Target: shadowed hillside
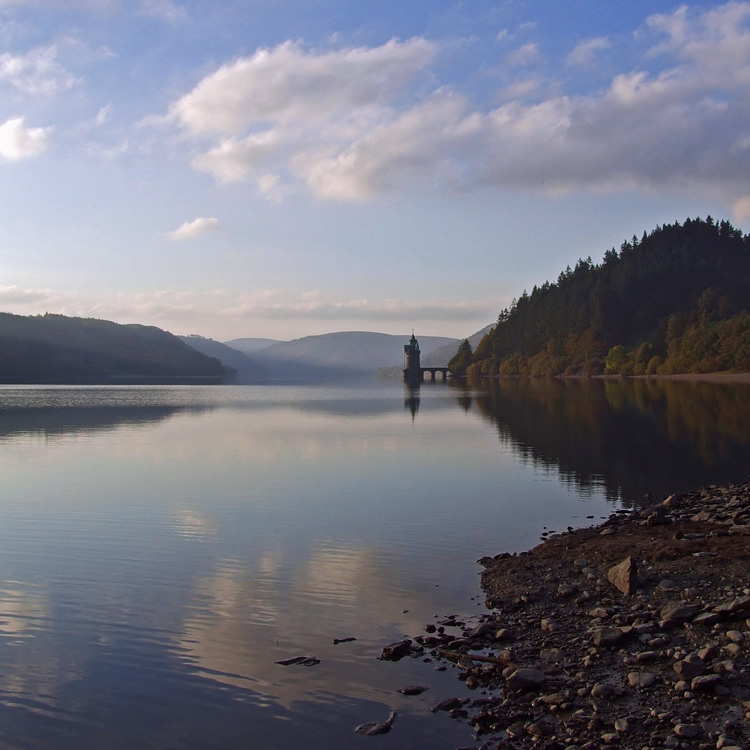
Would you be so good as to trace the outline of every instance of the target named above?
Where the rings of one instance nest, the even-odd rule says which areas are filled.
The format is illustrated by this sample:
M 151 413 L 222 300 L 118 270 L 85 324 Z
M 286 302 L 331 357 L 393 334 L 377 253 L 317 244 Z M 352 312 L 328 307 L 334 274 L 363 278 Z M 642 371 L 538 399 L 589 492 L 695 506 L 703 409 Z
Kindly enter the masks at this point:
M 71 318 L 60 315 L 24 316 L 0 313 L 0 382 L 9 383 L 90 384 L 168 382 L 219 382 L 235 373 L 226 369 L 218 359 L 205 356 L 181 341 L 176 336 L 155 327 L 139 325 L 122 325 L 97 319 Z
M 248 384 L 266 381 L 271 377 L 267 368 L 262 366 L 253 358 L 249 356 L 244 352 L 209 338 L 205 338 L 197 335 L 188 336 L 179 336 L 180 340 L 205 355 L 219 360 L 225 365 L 236 371 L 236 383 L 241 384 Z

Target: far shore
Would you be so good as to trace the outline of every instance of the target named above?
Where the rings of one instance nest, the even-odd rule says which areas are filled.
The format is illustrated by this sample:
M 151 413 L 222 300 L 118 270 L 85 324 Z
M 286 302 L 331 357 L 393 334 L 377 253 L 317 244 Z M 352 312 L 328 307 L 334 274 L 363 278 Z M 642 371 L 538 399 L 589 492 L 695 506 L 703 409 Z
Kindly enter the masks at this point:
M 635 379 L 649 379 L 672 380 L 698 381 L 719 382 L 750 382 L 750 372 L 742 373 L 710 373 L 696 374 L 690 373 L 686 374 L 629 376 Z

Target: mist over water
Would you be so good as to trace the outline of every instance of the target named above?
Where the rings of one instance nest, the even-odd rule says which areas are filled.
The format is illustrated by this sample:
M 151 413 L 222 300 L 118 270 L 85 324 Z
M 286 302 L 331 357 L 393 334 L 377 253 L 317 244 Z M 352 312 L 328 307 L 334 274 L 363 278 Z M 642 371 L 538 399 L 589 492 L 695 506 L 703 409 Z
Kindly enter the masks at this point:
M 747 386 L 673 383 L 503 381 L 486 390 L 427 384 L 414 393 L 397 383 L 359 387 L 0 387 L 0 729 L 4 748 L 195 747 L 337 748 L 373 744 L 352 731 L 359 722 L 385 720 L 391 707 L 400 712 L 391 733 L 376 741 L 386 748 L 452 748 L 472 743 L 466 728 L 428 710 L 436 702 L 464 690 L 452 676 L 414 659 L 390 664 L 376 659 L 383 646 L 449 613 L 480 614 L 477 557 L 531 548 L 543 532 L 594 523 L 617 507 L 703 484 L 746 480 L 750 424 Z M 276 661 L 307 653 L 322 660 L 313 667 L 279 666 Z M 395 689 L 414 682 L 432 688 L 420 697 L 403 697 Z M 334 637 L 358 640 L 334 645 Z

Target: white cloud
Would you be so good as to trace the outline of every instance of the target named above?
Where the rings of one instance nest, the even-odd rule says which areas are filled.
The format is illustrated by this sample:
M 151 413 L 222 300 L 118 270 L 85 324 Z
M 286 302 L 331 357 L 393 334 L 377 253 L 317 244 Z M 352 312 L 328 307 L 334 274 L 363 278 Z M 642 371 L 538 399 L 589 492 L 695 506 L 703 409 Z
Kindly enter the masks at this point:
M 51 128 L 25 128 L 23 117 L 9 119 L 0 126 L 0 156 L 8 160 L 15 161 L 38 156 L 46 150 L 48 146 Z
M 197 156 L 193 161 L 193 165 L 197 170 L 209 172 L 218 180 L 222 182 L 228 182 L 242 179 L 269 160 L 278 152 L 280 145 L 280 134 L 275 131 L 267 131 L 251 135 L 244 139 L 228 138 L 223 140 L 215 147 L 204 154 Z
M 16 285 L 8 285 L 6 286 L 0 286 L 0 305 L 9 305 L 34 306 L 36 310 L 40 310 L 50 304 L 57 305 L 63 300 L 62 296 L 48 289 L 24 289 L 20 288 Z
M 512 67 L 521 67 L 529 65 L 539 58 L 539 48 L 537 43 L 527 43 L 509 53 L 506 57 L 506 64 Z
M 463 98 L 445 93 L 440 93 L 391 122 L 377 127 L 334 156 L 320 159 L 303 155 L 296 160 L 297 169 L 314 193 L 322 197 L 353 200 L 365 200 L 388 191 L 406 181 L 437 180 L 456 186 L 461 184 L 462 146 L 476 136 L 480 118 L 465 115 L 466 106 Z
M 569 66 L 585 67 L 589 67 L 595 63 L 596 59 L 597 53 L 610 48 L 610 43 L 608 39 L 603 37 L 597 37 L 580 42 L 567 57 L 566 61 Z
M 57 45 L 52 45 L 47 47 L 34 49 L 23 55 L 18 56 L 7 53 L 0 55 L 0 82 L 5 82 L 17 89 L 29 95 L 48 95 L 68 90 L 74 86 L 78 80 L 72 75 L 57 61 L 58 49 Z
M 502 91 L 507 102 L 491 111 L 472 109 L 461 93 L 435 85 L 431 92 L 423 90 L 439 48 L 426 40 L 392 41 L 379 47 L 314 53 L 291 41 L 222 66 L 172 105 L 169 117 L 200 143 L 214 141 L 193 158 L 193 166 L 224 182 L 254 176 L 261 191 L 278 197 L 300 182 L 319 197 L 342 200 L 364 200 L 419 183 L 432 189 L 469 190 L 485 187 L 553 193 L 575 190 L 661 189 L 696 190 L 732 200 L 750 193 L 750 31 L 750 2 L 733 2 L 704 11 L 682 8 L 670 14 L 651 16 L 646 25 L 652 48 L 613 77 L 610 86 L 590 94 L 564 93 L 564 80 L 553 82 L 505 71 L 510 77 Z M 581 43 L 566 59 L 569 64 L 585 64 L 610 43 L 598 37 Z M 532 43 L 513 51 L 511 61 L 523 66 L 539 58 L 539 48 Z
M 355 48 L 317 54 L 307 52 L 298 44 L 286 42 L 272 49 L 260 49 L 252 56 L 226 65 L 204 79 L 189 93 L 173 104 L 170 115 L 193 134 L 216 132 L 235 134 L 249 126 L 257 127 L 262 123 L 315 123 L 328 120 L 335 114 L 349 119 L 370 109 L 388 104 L 419 71 L 424 69 L 434 56 L 434 45 L 421 38 L 404 42 L 393 40 L 376 48 Z
M 169 232 L 169 236 L 173 239 L 180 240 L 193 238 L 214 230 L 218 229 L 219 223 L 216 218 L 196 218 L 195 220 L 183 223 L 180 227 L 173 231 Z

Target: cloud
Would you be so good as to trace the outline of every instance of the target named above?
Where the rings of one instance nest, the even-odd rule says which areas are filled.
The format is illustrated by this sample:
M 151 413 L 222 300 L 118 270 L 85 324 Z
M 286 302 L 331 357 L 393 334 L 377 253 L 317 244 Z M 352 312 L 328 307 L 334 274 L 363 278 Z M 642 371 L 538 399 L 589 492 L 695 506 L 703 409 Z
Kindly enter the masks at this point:
M 0 305 L 8 305 L 35 306 L 38 310 L 43 308 L 47 305 L 56 305 L 60 304 L 64 297 L 50 290 L 44 289 L 22 289 L 15 285 L 8 285 L 6 286 L 0 286 Z
M 195 220 L 183 223 L 180 227 L 168 233 L 172 239 L 178 240 L 190 239 L 214 230 L 218 229 L 219 223 L 216 218 L 196 218 Z
M 402 183 L 431 179 L 455 186 L 462 182 L 462 148 L 476 137 L 481 118 L 465 115 L 466 105 L 463 98 L 446 93 L 439 93 L 420 105 L 408 111 L 392 122 L 379 126 L 335 156 L 322 159 L 298 157 L 297 169 L 314 193 L 322 197 L 352 200 L 365 200 L 389 191 Z
M 219 182 L 227 182 L 240 180 L 270 160 L 279 150 L 281 143 L 281 135 L 275 131 L 266 131 L 249 136 L 245 139 L 227 138 L 206 153 L 195 157 L 192 163 L 196 169 L 211 173 Z
M 17 89 L 29 95 L 48 95 L 68 90 L 79 81 L 57 62 L 58 48 L 56 44 L 47 47 L 34 49 L 23 55 L 18 56 L 7 53 L 0 55 L 0 82 L 5 82 Z
M 170 115 L 192 134 L 216 132 L 234 134 L 249 126 L 257 127 L 261 123 L 317 123 L 330 119 L 333 114 L 347 118 L 367 115 L 367 110 L 389 103 L 415 74 L 426 67 L 434 55 L 434 45 L 423 39 L 414 39 L 404 42 L 393 40 L 376 48 L 354 48 L 322 53 L 307 52 L 298 43 L 286 42 L 272 49 L 260 49 L 254 55 L 231 62 L 203 79 L 195 88 L 172 105 Z
M 507 54 L 505 60 L 506 64 L 512 67 L 522 67 L 530 64 L 539 58 L 539 48 L 537 43 L 528 43 Z
M 46 150 L 48 146 L 51 128 L 25 128 L 23 117 L 8 120 L 0 126 L 0 156 L 11 161 L 17 161 L 38 156 Z
M 651 16 L 639 31 L 640 45 L 607 86 L 590 94 L 564 90 L 574 79 L 545 80 L 505 68 L 504 103 L 492 110 L 473 107 L 468 97 L 429 78 L 440 47 L 423 39 L 393 40 L 379 47 L 318 52 L 290 42 L 223 65 L 171 105 L 168 118 L 198 143 L 192 166 L 224 182 L 272 174 L 275 198 L 302 184 L 319 198 L 361 201 L 420 185 L 427 189 L 466 191 L 489 188 L 555 194 L 566 191 L 659 190 L 694 190 L 733 200 L 750 192 L 750 31 L 750 2 L 733 2 L 706 10 L 681 8 L 671 13 Z M 583 41 L 563 59 L 569 69 L 591 62 L 610 42 L 602 37 Z M 536 44 L 527 44 L 511 53 L 511 63 L 525 67 L 541 55 Z
M 737 200 L 733 203 L 732 208 L 733 218 L 738 222 L 745 222 L 750 221 L 750 194 Z
M 576 46 L 572 52 L 567 55 L 566 62 L 568 66 L 589 67 L 595 63 L 597 53 L 610 48 L 610 41 L 606 38 L 602 37 L 598 37 L 583 41 Z
M 498 306 L 498 300 L 449 301 L 445 300 L 419 301 L 390 299 L 375 300 L 361 299 L 337 299 L 331 295 L 316 291 L 307 292 L 292 298 L 280 291 L 270 290 L 244 298 L 222 309 L 222 315 L 227 317 L 256 318 L 273 320 L 364 321 L 446 321 L 484 319 L 492 319 Z

